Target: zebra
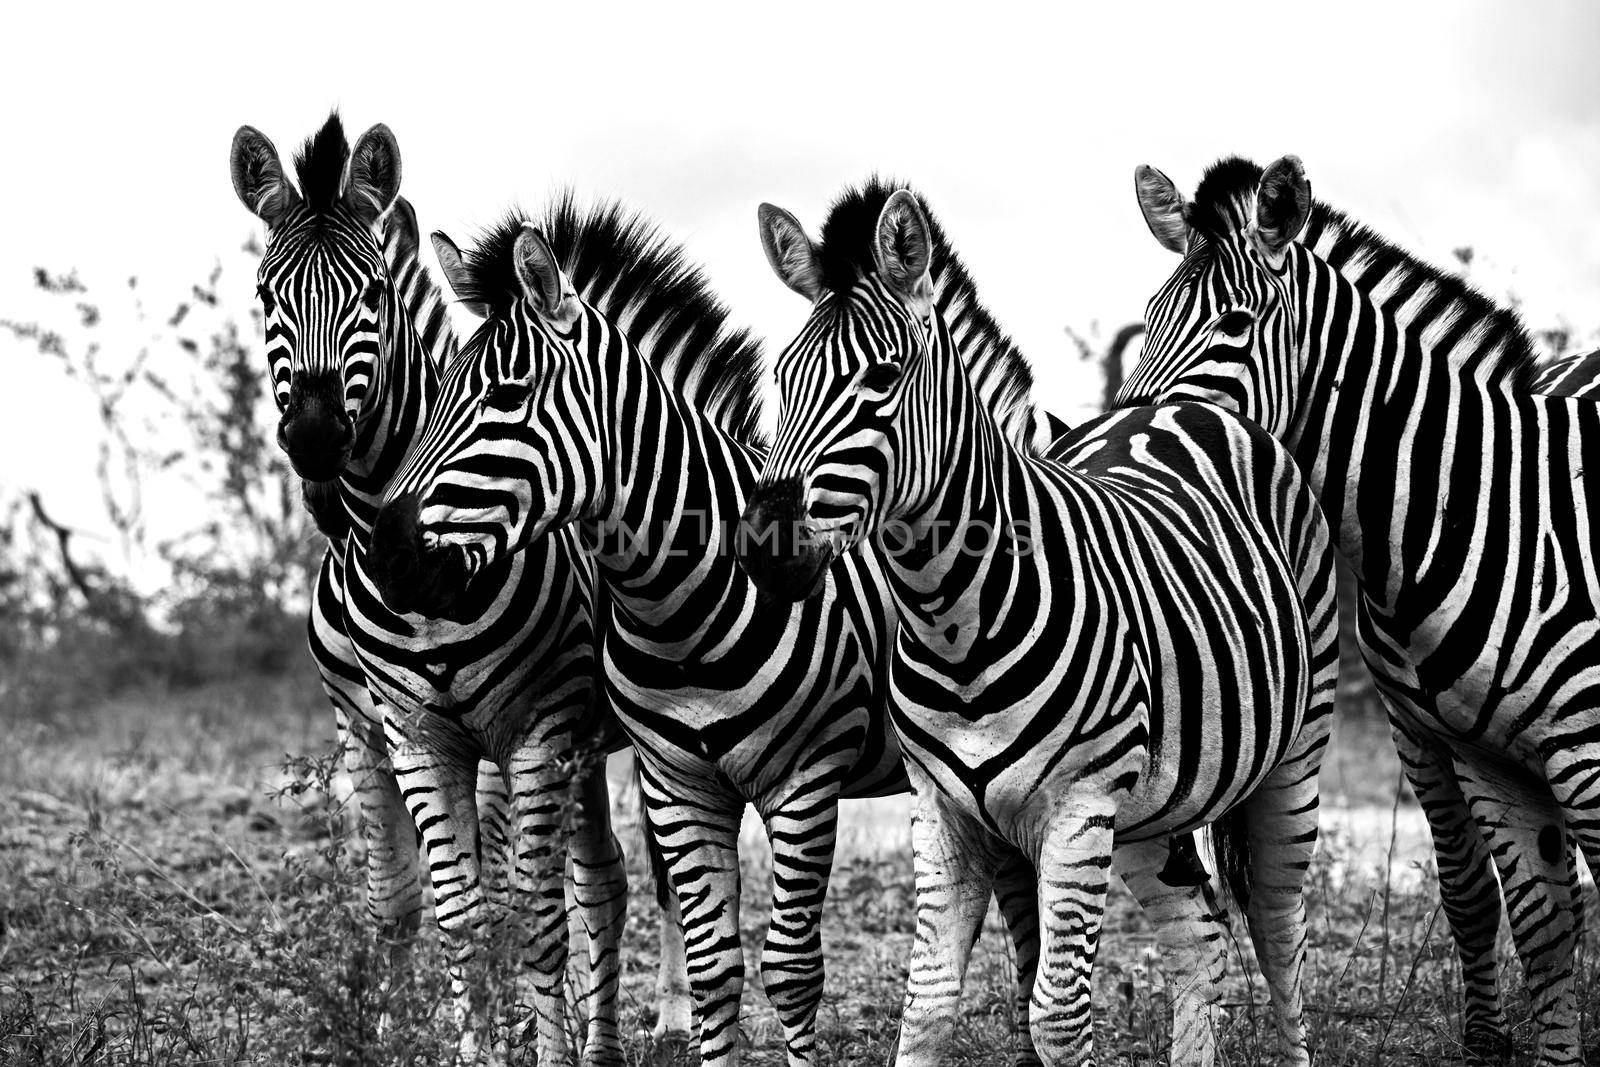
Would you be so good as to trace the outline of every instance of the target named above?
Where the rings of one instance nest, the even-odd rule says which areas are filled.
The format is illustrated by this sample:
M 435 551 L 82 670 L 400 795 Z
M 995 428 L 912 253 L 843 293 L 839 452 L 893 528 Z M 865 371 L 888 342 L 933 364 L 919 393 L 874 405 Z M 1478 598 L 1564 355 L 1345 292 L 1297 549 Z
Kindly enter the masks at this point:
M 337 481 L 307 478 L 301 481 L 306 508 L 329 543 L 313 587 L 308 618 L 308 643 L 323 688 L 334 708 L 338 740 L 361 807 L 367 858 L 369 908 L 394 956 L 406 957 L 423 906 L 413 829 L 395 788 L 383 743 L 381 716 L 368 693 L 360 663 L 343 627 L 343 574 L 345 541 L 351 521 Z M 396 280 L 398 303 L 412 315 L 423 349 L 445 356 L 455 352 L 455 340 L 444 321 L 442 300 L 417 259 L 418 233 L 414 211 L 402 197 L 383 221 L 382 256 L 390 276 Z M 497 769 L 485 763 L 479 781 L 479 802 L 484 814 L 484 832 L 499 841 L 504 839 L 505 791 Z M 284 351 L 272 367 L 275 395 L 286 408 L 293 353 Z M 277 150 L 249 126 L 237 132 L 234 158 L 241 161 L 239 152 L 269 151 L 275 160 Z M 247 188 L 237 182 L 244 172 L 236 170 L 236 189 L 243 200 Z M 310 473 L 322 476 L 313 455 Z
M 436 415 L 394 483 L 374 531 L 373 554 L 405 561 L 384 595 L 406 596 L 413 586 L 470 595 L 473 582 L 505 556 L 554 529 L 574 528 L 593 557 L 612 604 L 601 625 L 607 694 L 640 760 L 648 821 L 680 899 L 702 1063 L 736 1064 L 744 963 L 740 942 L 738 830 L 747 803 L 763 818 L 773 852 L 773 904 L 760 970 L 783 1029 L 787 1063 L 817 1063 L 815 1023 L 824 980 L 820 920 L 834 852 L 838 799 L 902 792 L 907 779 L 882 709 L 882 671 L 895 621 L 880 567 L 870 559 L 840 560 L 820 597 L 794 608 L 763 602 L 731 555 L 737 518 L 761 463 L 758 343 L 733 327 L 699 271 L 649 221 L 613 202 L 584 209 L 567 193 L 534 220 L 513 213 L 465 254 L 443 234 L 433 235 L 439 260 L 456 295 L 483 323 L 446 375 Z M 1031 874 L 1013 862 L 998 894 L 1017 946 L 1019 997 L 1027 994 L 1035 942 Z M 1021 1028 L 1017 1062 L 1037 1063 Z
M 613 720 L 595 703 L 591 570 L 571 537 L 544 538 L 506 560 L 452 619 L 430 619 L 385 608 L 368 575 L 367 543 L 379 500 L 438 394 L 438 356 L 454 355 L 441 299 L 420 265 L 414 217 L 398 197 L 401 159 L 388 128 L 376 125 L 350 147 L 335 113 L 295 159 L 299 191 L 288 183 L 271 142 L 248 126 L 236 134 L 232 158 L 235 191 L 268 227 L 259 280 L 274 395 L 283 414 L 277 437 L 299 475 L 316 482 L 336 480 L 348 537 L 323 565 L 312 613 L 312 649 L 355 741 L 353 762 L 369 844 L 369 903 L 386 931 L 402 938 L 414 931 L 422 899 L 414 870 L 417 835 L 427 854 L 436 916 L 446 942 L 462 1060 L 474 1061 L 486 1023 L 474 986 L 489 917 L 479 873 L 479 815 L 473 792 L 486 775 L 509 791 L 516 832 L 483 842 L 490 856 L 511 840 L 523 962 L 531 970 L 538 1051 L 543 1063 L 567 1059 L 563 987 L 567 942 L 563 867 L 570 847 L 577 904 L 591 941 L 585 1062 L 621 1062 L 616 1013 L 627 877 L 613 833 L 601 754 L 621 741 Z M 662 1022 L 684 1026 L 688 1000 L 674 923 L 663 923 Z M 395 249 L 386 263 L 376 238 L 386 218 Z M 580 814 L 563 841 L 569 788 Z
M 1526 383 L 1529 392 L 1544 396 L 1559 396 L 1590 399 L 1600 396 L 1600 349 L 1586 353 L 1572 354 L 1542 362 L 1531 369 L 1531 375 Z
M 1211 1064 L 1216 1052 L 1213 1015 L 1226 947 L 1226 913 L 1193 849 L 1193 830 L 1212 824 L 1235 896 L 1244 904 L 1289 1061 L 1308 1063 L 1298 981 L 1306 948 L 1301 887 L 1317 839 L 1317 774 L 1329 731 L 1337 668 L 1335 570 L 1322 515 L 1287 452 L 1256 425 L 1205 404 L 1176 404 L 1107 414 L 1077 427 L 1043 457 L 994 419 L 971 382 L 957 344 L 1002 343 L 992 319 L 964 343 L 943 306 L 980 307 L 973 284 L 919 195 L 876 178 L 840 197 L 815 244 L 792 214 L 767 204 L 759 212 L 763 246 L 778 277 L 813 305 L 809 318 L 775 365 L 783 411 L 771 453 L 746 512 L 740 560 L 764 590 L 781 601 L 810 596 L 820 575 L 862 544 L 884 553 L 901 623 L 890 671 L 890 713 L 913 782 L 917 923 L 897 1064 L 943 1063 L 948 1054 L 968 952 L 1001 847 L 1021 849 L 1037 868 L 1041 953 L 1030 1018 L 1035 1046 L 1046 1063 L 1092 1064 L 1090 976 L 1112 864 L 1155 923 L 1168 960 L 1182 976 L 1174 1002 L 1172 1062 Z
M 1121 399 L 1194 398 L 1221 404 L 1257 421 L 1287 444 L 1317 489 L 1360 586 L 1359 641 L 1386 708 L 1402 763 L 1433 832 L 1441 896 L 1463 968 L 1464 1042 L 1474 1054 L 1497 1061 L 1509 1050 L 1497 983 L 1495 944 L 1504 895 L 1532 1001 L 1540 1065 L 1581 1063 L 1572 958 L 1582 922 L 1574 850 L 1580 844 L 1593 869 L 1600 860 L 1600 646 L 1589 468 L 1600 445 L 1600 413 L 1593 404 L 1592 357 L 1579 357 L 1540 373 L 1521 322 L 1458 278 L 1430 267 L 1335 209 L 1313 200 L 1303 163 L 1289 155 L 1264 168 L 1235 156 L 1209 167 L 1191 201 L 1154 167 L 1136 171 L 1136 194 L 1151 231 L 1182 262 L 1148 304 L 1149 339 Z

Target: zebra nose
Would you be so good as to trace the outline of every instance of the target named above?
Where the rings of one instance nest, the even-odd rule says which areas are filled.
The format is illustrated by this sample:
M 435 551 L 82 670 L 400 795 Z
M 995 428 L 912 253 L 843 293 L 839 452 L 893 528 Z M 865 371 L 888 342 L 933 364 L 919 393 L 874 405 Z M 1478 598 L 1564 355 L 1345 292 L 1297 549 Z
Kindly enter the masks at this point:
M 307 381 L 298 378 L 291 387 L 289 400 L 279 425 L 278 441 L 298 475 L 312 481 L 327 481 L 339 476 L 348 460 L 354 437 L 354 425 L 344 408 L 342 389 L 336 379 Z
M 412 594 L 417 583 L 423 549 L 419 517 L 421 508 L 415 493 L 404 495 L 384 504 L 376 515 L 372 531 L 368 556 L 377 588 L 384 601 L 392 609 L 403 613 L 411 611 Z
M 807 516 L 801 481 L 796 477 L 776 481 L 762 487 L 752 496 L 742 515 L 736 550 L 739 561 L 757 588 L 772 598 L 782 601 L 802 600 L 818 587 L 821 572 L 825 571 L 827 561 L 801 544 L 802 528 Z
M 806 512 L 800 479 L 786 478 L 759 487 L 748 502 L 741 519 L 740 542 L 741 552 L 747 548 L 754 554 L 761 552 L 782 558 L 792 556 L 796 548 L 796 534 Z
M 445 615 L 467 582 L 467 575 L 461 549 L 452 547 L 427 548 L 424 543 L 420 515 L 420 499 L 416 493 L 407 493 L 387 503 L 379 510 L 373 527 L 368 555 L 371 574 L 380 595 L 389 609 L 402 614 L 417 613 L 436 618 Z

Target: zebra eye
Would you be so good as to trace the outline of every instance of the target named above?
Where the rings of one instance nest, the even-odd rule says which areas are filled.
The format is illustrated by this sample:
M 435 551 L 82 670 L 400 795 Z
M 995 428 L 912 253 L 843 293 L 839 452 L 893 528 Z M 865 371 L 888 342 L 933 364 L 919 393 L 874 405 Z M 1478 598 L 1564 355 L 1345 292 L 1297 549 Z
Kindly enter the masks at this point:
M 493 386 L 486 395 L 485 402 L 488 406 L 500 411 L 509 412 L 519 410 L 532 391 L 529 383 L 505 382 Z
M 1226 312 L 1218 321 L 1215 328 L 1225 335 L 1231 337 L 1242 337 L 1249 329 L 1253 323 L 1253 316 L 1248 312 L 1240 310 Z
M 268 315 L 272 315 L 276 307 L 276 301 L 270 290 L 264 285 L 258 285 L 257 290 L 258 296 L 262 302 L 264 313 Z
M 363 305 L 370 311 L 375 313 L 378 309 L 382 293 L 380 282 L 374 281 L 366 287 L 361 298 Z
M 872 365 L 864 371 L 859 380 L 859 388 L 871 392 L 884 393 L 893 388 L 902 376 L 902 369 L 897 363 L 883 362 Z

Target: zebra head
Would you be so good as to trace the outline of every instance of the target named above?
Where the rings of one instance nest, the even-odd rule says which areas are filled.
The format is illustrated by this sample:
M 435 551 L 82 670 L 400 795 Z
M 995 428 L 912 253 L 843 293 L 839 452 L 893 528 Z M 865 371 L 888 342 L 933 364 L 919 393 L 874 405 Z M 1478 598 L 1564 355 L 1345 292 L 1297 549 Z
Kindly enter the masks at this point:
M 523 548 L 542 533 L 592 512 L 599 492 L 602 435 L 590 364 L 582 356 L 592 329 L 606 330 L 579 298 L 543 235 L 530 224 L 505 225 L 465 256 L 445 234 L 432 235 L 439 262 L 459 300 L 484 321 L 444 374 L 437 406 L 396 476 L 374 528 L 371 552 L 380 591 L 390 608 L 437 616 L 447 611 L 474 577 Z M 514 290 L 491 281 L 508 256 L 514 269 Z
M 1295 242 L 1312 212 L 1311 188 L 1299 159 L 1287 155 L 1264 170 L 1242 159 L 1227 159 L 1210 168 L 1193 201 L 1185 201 L 1167 175 L 1145 165 L 1136 169 L 1136 192 L 1147 224 L 1160 245 L 1183 257 L 1178 269 L 1150 300 L 1147 310 L 1148 333 L 1139 362 L 1116 397 L 1119 406 L 1131 406 L 1159 399 L 1199 399 L 1232 408 L 1280 435 L 1288 431 L 1302 370 L 1295 332 L 1295 278 L 1303 269 Z
M 758 210 L 762 241 L 769 261 L 782 282 L 812 302 L 812 311 L 797 338 L 782 351 L 775 369 L 782 403 L 772 452 L 744 513 L 738 556 L 757 586 L 780 600 L 802 599 L 819 589 L 832 560 L 907 511 L 926 477 L 900 466 L 898 441 L 906 434 L 940 436 L 940 428 L 903 419 L 907 410 L 928 410 L 923 395 L 934 388 L 928 353 L 941 335 L 942 321 L 933 313 L 932 242 L 927 219 L 913 193 L 900 189 L 884 201 L 872 230 L 871 253 L 841 280 L 792 214 L 766 203 Z M 932 440 L 927 455 L 941 452 Z
M 257 277 L 273 391 L 281 415 L 277 438 L 297 473 L 311 482 L 338 478 L 350 459 L 359 423 L 382 395 L 384 325 L 397 314 L 396 297 L 381 246 L 383 219 L 398 199 L 401 161 L 393 134 L 381 123 L 360 136 L 352 152 L 335 114 L 296 156 L 298 191 L 288 181 L 273 143 L 252 127 L 242 126 L 234 136 L 231 157 L 232 181 L 239 199 L 266 224 L 267 242 Z

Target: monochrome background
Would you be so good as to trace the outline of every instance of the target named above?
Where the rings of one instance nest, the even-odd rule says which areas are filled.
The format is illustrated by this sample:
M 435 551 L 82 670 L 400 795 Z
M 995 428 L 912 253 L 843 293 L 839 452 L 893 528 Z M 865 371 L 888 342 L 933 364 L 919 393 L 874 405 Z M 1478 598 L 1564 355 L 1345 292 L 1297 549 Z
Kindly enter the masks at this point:
M 0 316 L 25 319 L 37 304 L 30 269 L 78 270 L 87 283 L 139 276 L 148 299 L 178 295 L 220 259 L 230 303 L 254 299 L 240 245 L 259 228 L 234 198 L 225 167 L 232 130 L 248 122 L 272 137 L 285 159 L 335 106 L 353 134 L 380 120 L 396 132 L 404 162 L 403 188 L 425 228 L 466 240 L 512 204 L 535 205 L 556 187 L 627 199 L 688 244 L 736 315 L 775 345 L 792 335 L 806 310 L 768 271 L 756 237 L 755 206 L 769 199 L 815 227 L 837 191 L 877 170 L 912 181 L 933 203 L 991 307 L 1035 366 L 1041 402 L 1068 417 L 1093 410 L 1098 377 L 1063 332 L 1109 331 L 1135 318 L 1172 263 L 1146 232 L 1132 194 L 1132 168 L 1148 161 L 1188 190 L 1216 157 L 1301 155 L 1318 195 L 1440 264 L 1471 245 L 1474 277 L 1491 293 L 1521 297 L 1531 323 L 1600 327 L 1600 9 L 1587 3 L 1358 3 L 1318 12 L 1299 5 L 1108 5 L 1085 12 L 1045 5 L 621 5 L 597 20 L 585 5 L 347 5 L 288 1 L 250 7 L 108 5 L 92 12 L 32 4 L 7 15 L 12 47 L 0 69 L 0 144 L 7 146 L 0 214 Z M 92 526 L 97 519 L 84 400 L 51 368 L 0 335 L 11 385 L 0 393 L 0 478 L 51 486 L 62 518 Z

